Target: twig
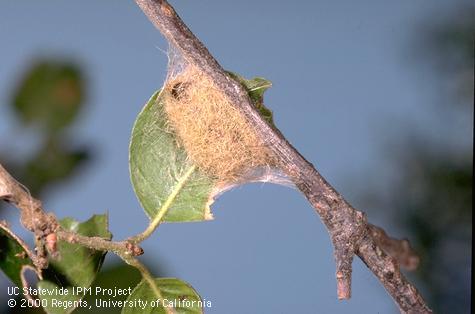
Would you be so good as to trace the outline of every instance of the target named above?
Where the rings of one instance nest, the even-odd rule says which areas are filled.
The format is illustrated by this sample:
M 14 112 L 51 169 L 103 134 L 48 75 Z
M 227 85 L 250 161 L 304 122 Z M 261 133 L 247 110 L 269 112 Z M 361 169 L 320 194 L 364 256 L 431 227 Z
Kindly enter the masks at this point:
M 42 265 L 41 269 L 47 267 L 47 260 L 45 246 L 47 238 L 52 234 L 56 235 L 58 239 L 71 243 L 77 243 L 92 249 L 106 251 L 111 251 L 120 256 L 137 256 L 142 254 L 143 250 L 137 245 L 128 241 L 112 241 L 98 237 L 86 237 L 64 229 L 60 226 L 53 214 L 45 212 L 40 201 L 32 197 L 29 192 L 6 171 L 0 163 L 0 199 L 8 202 L 20 209 L 21 222 L 23 226 L 34 233 L 36 242 L 36 255 L 33 259 L 37 265 Z
M 149 19 L 160 31 L 172 45 L 178 49 L 186 61 L 200 69 L 226 95 L 228 99 L 249 121 L 254 127 L 257 134 L 269 147 L 274 153 L 281 168 L 313 206 L 326 226 L 333 242 L 336 264 L 337 294 L 339 299 L 348 299 L 351 295 L 351 277 L 353 256 L 357 254 L 367 265 L 370 270 L 377 276 L 399 307 L 402 313 L 432 313 L 417 290 L 409 283 L 399 271 L 399 267 L 396 261 L 385 253 L 378 245 L 370 232 L 371 227 L 367 222 L 364 214 L 354 209 L 283 136 L 280 131 L 267 124 L 257 111 L 243 86 L 226 74 L 223 69 L 206 48 L 187 27 L 167 1 L 163 0 L 134 0 Z
M 18 182 L 0 165 L 0 199 L 10 203 L 21 209 L 20 214 L 21 214 L 20 218 L 23 226 L 37 235 L 43 235 L 43 233 L 51 233 L 51 228 L 57 228 L 54 217 L 43 212 L 41 202 L 32 197 L 25 187 L 24 187 Z
M 109 251 L 114 253 L 122 257 L 134 256 L 138 256 L 143 254 L 143 250 L 138 246 L 128 241 L 112 241 L 99 237 L 93 237 L 83 236 L 73 232 L 61 229 L 56 232 L 59 239 L 69 243 L 76 243 L 88 248 L 100 251 Z

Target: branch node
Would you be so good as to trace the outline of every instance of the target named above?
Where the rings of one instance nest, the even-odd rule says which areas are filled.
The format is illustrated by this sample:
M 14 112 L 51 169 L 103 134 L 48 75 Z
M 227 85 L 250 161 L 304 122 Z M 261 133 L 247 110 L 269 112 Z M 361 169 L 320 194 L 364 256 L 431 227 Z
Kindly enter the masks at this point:
M 139 246 L 137 244 L 127 241 L 125 246 L 128 251 L 130 255 L 135 256 L 139 256 L 143 254 L 144 254 L 144 250 Z

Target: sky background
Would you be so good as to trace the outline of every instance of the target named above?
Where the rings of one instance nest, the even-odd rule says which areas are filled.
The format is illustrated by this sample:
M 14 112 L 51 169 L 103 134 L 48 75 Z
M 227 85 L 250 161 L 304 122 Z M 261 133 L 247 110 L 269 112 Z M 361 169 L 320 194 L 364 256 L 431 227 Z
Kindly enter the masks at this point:
M 385 218 L 384 208 L 368 208 L 360 195 L 368 189 L 390 190 L 391 178 L 399 171 L 392 157 L 396 152 L 390 141 L 411 127 L 427 135 L 443 149 L 470 143 L 471 123 L 451 124 L 441 129 L 431 104 L 437 101 L 434 89 L 436 79 L 423 70 L 413 52 L 413 47 L 423 24 L 443 18 L 445 12 L 469 1 L 346 1 L 202 1 L 172 1 L 178 13 L 224 67 L 246 77 L 261 76 L 273 81 L 273 86 L 265 95 L 265 104 L 274 111 L 275 123 L 295 147 L 357 208 L 367 212 L 370 220 L 397 236 L 405 236 Z M 12 112 L 3 103 L 9 103 L 12 89 L 35 58 L 55 56 L 72 60 L 82 66 L 87 76 L 89 93 L 86 108 L 71 132 L 78 143 L 92 143 L 97 158 L 69 184 L 51 189 L 44 206 L 61 217 L 72 216 L 83 221 L 95 213 L 109 212 L 111 230 L 117 240 L 141 232 L 147 226 L 147 219 L 133 192 L 128 173 L 128 144 L 134 120 L 149 96 L 161 86 L 166 75 L 167 43 L 132 1 L 0 1 L 0 151 L 5 155 L 21 156 L 33 150 L 36 144 L 35 131 L 19 130 Z M 176 276 L 190 283 L 212 306 L 206 313 L 315 313 L 317 308 L 319 313 L 398 313 L 395 305 L 371 272 L 356 258 L 354 264 L 352 300 L 342 302 L 337 300 L 334 274 L 335 268 L 330 240 L 322 223 L 309 204 L 296 190 L 273 185 L 254 184 L 238 188 L 221 196 L 212 208 L 216 219 L 212 222 L 163 225 L 144 245 L 146 260 L 153 264 L 164 265 L 166 276 Z M 13 222 L 19 220 L 13 209 L 4 217 Z M 0 283 L 6 284 L 5 278 L 0 276 Z

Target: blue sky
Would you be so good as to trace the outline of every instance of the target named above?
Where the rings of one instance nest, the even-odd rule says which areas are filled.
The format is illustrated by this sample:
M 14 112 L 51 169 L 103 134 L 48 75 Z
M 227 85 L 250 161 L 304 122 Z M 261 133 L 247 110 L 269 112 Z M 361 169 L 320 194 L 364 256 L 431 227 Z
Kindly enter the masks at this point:
M 358 209 L 363 202 L 357 196 L 367 188 L 362 182 L 379 182 L 380 189 L 388 189 L 391 176 L 396 172 L 387 143 L 411 127 L 438 140 L 447 133 L 435 128 L 433 78 L 420 72 L 410 48 L 424 22 L 438 19 L 448 10 L 465 1 L 334 1 L 202 1 L 172 1 L 183 19 L 225 68 L 247 77 L 261 76 L 273 81 L 273 86 L 265 95 L 265 104 L 273 110 L 276 124 L 296 148 Z M 161 86 L 166 75 L 166 42 L 132 1 L 39 1 L 1 1 L 0 7 L 0 151 L 5 154 L 21 153 L 35 148 L 35 135 L 24 131 L 19 134 L 7 105 L 12 87 L 34 58 L 44 56 L 67 57 L 83 66 L 89 80 L 90 93 L 86 108 L 73 130 L 78 143 L 92 143 L 98 154 L 96 161 L 71 183 L 53 190 L 45 206 L 59 215 L 85 219 L 94 213 L 110 212 L 110 228 L 118 240 L 145 229 L 147 219 L 133 193 L 128 174 L 128 142 L 135 117 L 151 94 Z M 213 306 L 207 313 L 377 313 L 396 313 L 397 309 L 380 284 L 359 260 L 354 261 L 353 299 L 343 302 L 337 301 L 331 243 L 324 227 L 305 199 L 295 190 L 278 186 L 256 184 L 239 188 L 223 195 L 213 206 L 214 222 L 165 225 L 143 245 L 152 262 L 165 265 L 169 275 L 179 277 L 191 283 Z M 398 234 L 384 218 L 384 209 L 369 212 L 369 219 Z M 8 218 L 13 221 L 18 217 L 13 213 Z

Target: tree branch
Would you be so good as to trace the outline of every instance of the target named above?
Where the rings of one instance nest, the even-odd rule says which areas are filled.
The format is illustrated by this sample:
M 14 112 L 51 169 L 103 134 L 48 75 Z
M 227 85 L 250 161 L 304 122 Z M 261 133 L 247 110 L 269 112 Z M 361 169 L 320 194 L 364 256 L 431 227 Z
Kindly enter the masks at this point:
M 217 87 L 225 94 L 228 99 L 249 121 L 254 127 L 257 134 L 269 147 L 274 153 L 278 161 L 279 166 L 305 196 L 318 213 L 328 230 L 333 243 L 336 263 L 337 294 L 339 299 L 348 299 L 351 295 L 351 277 L 353 256 L 357 254 L 382 283 L 399 307 L 402 313 L 432 313 L 417 290 L 408 282 L 400 272 L 397 261 L 386 253 L 373 238 L 371 225 L 367 223 L 365 215 L 361 212 L 354 209 L 283 136 L 280 131 L 267 124 L 253 105 L 247 92 L 242 85 L 227 75 L 223 69 L 206 48 L 187 27 L 167 1 L 163 0 L 134 0 L 149 19 L 160 31 L 172 45 L 178 49 L 186 61 L 195 66 L 208 76 Z
M 10 203 L 17 207 L 20 211 L 20 219 L 23 226 L 34 233 L 36 245 L 36 255 L 34 259 L 36 265 L 40 268 L 46 268 L 48 264 L 47 262 L 46 249 L 53 253 L 56 240 L 62 240 L 71 243 L 77 243 L 89 248 L 101 251 L 111 251 L 124 258 L 141 255 L 143 251 L 139 246 L 129 241 L 112 241 L 98 237 L 86 237 L 64 229 L 60 226 L 53 214 L 44 212 L 40 201 L 32 197 L 28 191 L 5 170 L 0 163 L 0 199 Z

